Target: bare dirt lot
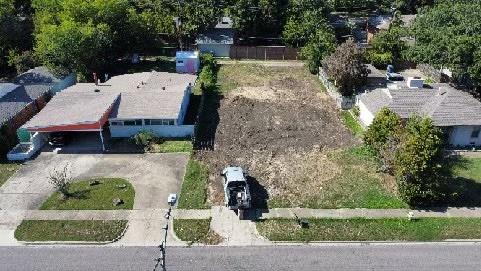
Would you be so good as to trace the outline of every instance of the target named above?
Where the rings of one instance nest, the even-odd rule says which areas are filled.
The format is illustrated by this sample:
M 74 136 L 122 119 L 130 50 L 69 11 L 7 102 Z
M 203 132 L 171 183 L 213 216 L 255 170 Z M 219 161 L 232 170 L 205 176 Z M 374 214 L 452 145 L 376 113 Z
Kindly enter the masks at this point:
M 220 91 L 223 95 L 217 110 L 218 118 L 214 142 L 214 151 L 199 151 L 194 155 L 209 167 L 210 173 L 209 201 L 213 204 L 222 204 L 223 200 L 221 179 L 218 174 L 227 164 L 239 165 L 245 168 L 253 178 L 253 189 L 256 194 L 257 204 L 264 200 L 280 198 L 287 199 L 289 205 L 303 204 L 295 198 L 314 196 L 309 194 L 317 194 L 323 183 L 336 177 L 340 168 L 328 158 L 327 153 L 333 150 L 345 149 L 360 143 L 341 122 L 338 110 L 321 88 L 317 79 L 301 67 L 266 67 L 239 65 L 222 66 L 219 72 Z

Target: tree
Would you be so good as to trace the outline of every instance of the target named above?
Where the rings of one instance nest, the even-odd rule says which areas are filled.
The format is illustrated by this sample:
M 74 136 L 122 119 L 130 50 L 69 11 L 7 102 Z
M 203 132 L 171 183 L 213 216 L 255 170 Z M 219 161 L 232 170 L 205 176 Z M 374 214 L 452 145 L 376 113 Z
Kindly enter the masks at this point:
M 383 163 L 383 167 L 388 171 L 392 169 L 394 162 L 394 155 L 399 144 L 401 131 L 402 131 L 402 125 L 401 118 L 396 113 L 385 107 L 384 106 L 376 115 L 372 123 L 369 127 L 364 135 L 364 142 L 374 150 Z
M 465 0 L 453 1 L 443 0 L 438 2 L 433 7 L 422 9 L 419 16 L 416 19 L 411 29 L 412 34 L 416 40 L 415 46 L 411 47 L 408 51 L 408 57 L 412 60 L 419 63 L 426 63 L 438 68 L 447 68 L 451 70 L 455 78 L 458 82 L 479 88 L 481 82 L 480 63 L 481 48 L 478 46 L 481 42 L 481 20 L 479 20 L 479 14 L 481 14 L 481 1 L 473 1 Z
M 70 195 L 69 188 L 72 180 L 69 165 L 68 163 L 61 168 L 57 168 L 52 171 L 48 177 L 49 181 L 60 194 L 64 199 L 69 197 Z
M 309 71 L 313 74 L 317 74 L 321 65 L 321 60 L 334 50 L 335 46 L 335 36 L 331 28 L 327 27 L 318 29 L 315 33 L 310 39 L 308 43 L 301 49 L 301 55 L 306 61 Z
M 357 46 L 351 38 L 344 43 L 337 47 L 336 50 L 322 61 L 322 65 L 329 78 L 334 81 L 334 83 L 338 88 L 340 93 L 344 96 L 352 96 L 355 92 L 355 87 L 356 87 L 364 83 L 367 76 L 367 68 L 363 63 L 364 57 L 362 51 Z
M 440 198 L 444 180 L 441 170 L 442 154 L 442 134 L 439 128 L 435 127 L 431 119 L 414 115 L 408 119 L 403 133 L 401 138 L 399 147 L 396 153 L 395 164 L 396 177 L 401 198 L 411 206 L 430 203 Z
M 103 67 L 107 61 L 107 56 L 112 40 L 112 33 L 109 27 L 104 24 L 94 25 L 90 22 L 85 24 L 69 20 L 61 22 L 59 25 L 44 25 L 39 31 L 36 36 L 35 52 L 41 62 L 58 73 L 68 73 L 76 70 L 80 73 L 87 74 L 91 71 Z
M 254 36 L 261 37 L 277 37 L 282 31 L 286 18 L 286 13 L 288 2 L 288 0 L 230 0 L 227 8 L 228 14 L 234 19 L 234 26 L 241 36 L 246 37 L 250 37 Z

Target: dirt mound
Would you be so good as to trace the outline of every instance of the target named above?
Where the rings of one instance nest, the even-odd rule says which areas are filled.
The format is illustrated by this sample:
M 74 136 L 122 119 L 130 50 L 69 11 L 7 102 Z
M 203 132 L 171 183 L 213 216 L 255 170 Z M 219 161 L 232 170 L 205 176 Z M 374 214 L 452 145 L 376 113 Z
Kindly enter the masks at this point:
M 323 96 L 311 81 L 304 79 L 300 80 L 290 76 L 277 76 L 267 81 L 264 86 L 256 87 L 240 87 L 232 91 L 222 100 L 218 111 L 219 121 L 215 135 L 214 150 L 198 152 L 197 157 L 208 165 L 211 171 L 210 200 L 216 204 L 222 203 L 222 185 L 217 173 L 228 164 L 233 164 L 244 166 L 260 185 L 266 189 L 269 195 L 279 195 L 300 189 L 294 180 L 299 180 L 306 171 L 317 169 L 316 165 L 308 162 L 322 160 L 322 150 L 339 149 L 359 143 L 344 126 L 339 117 L 337 109 L 331 102 Z M 318 177 L 320 181 L 330 179 L 328 175 Z M 320 182 L 311 182 L 314 186 L 318 186 Z

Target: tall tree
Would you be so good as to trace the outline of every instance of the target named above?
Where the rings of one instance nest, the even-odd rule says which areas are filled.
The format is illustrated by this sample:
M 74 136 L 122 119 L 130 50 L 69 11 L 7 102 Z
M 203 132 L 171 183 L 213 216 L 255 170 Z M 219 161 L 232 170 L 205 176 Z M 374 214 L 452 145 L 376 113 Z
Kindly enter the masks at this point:
M 481 20 L 478 18 L 481 13 L 481 1 L 460 0 L 458 1 L 440 0 L 437 4 L 430 8 L 424 8 L 413 24 L 411 31 L 416 40 L 416 44 L 408 52 L 408 56 L 414 61 L 421 63 L 426 63 L 438 68 L 449 68 L 453 73 L 458 82 L 470 84 L 475 87 L 479 88 L 481 81 L 481 46 Z
M 344 43 L 337 47 L 336 50 L 322 61 L 322 65 L 326 73 L 338 88 L 340 93 L 345 96 L 350 96 L 355 93 L 355 88 L 364 83 L 367 76 L 367 69 L 363 63 L 364 59 L 363 53 L 351 38 Z

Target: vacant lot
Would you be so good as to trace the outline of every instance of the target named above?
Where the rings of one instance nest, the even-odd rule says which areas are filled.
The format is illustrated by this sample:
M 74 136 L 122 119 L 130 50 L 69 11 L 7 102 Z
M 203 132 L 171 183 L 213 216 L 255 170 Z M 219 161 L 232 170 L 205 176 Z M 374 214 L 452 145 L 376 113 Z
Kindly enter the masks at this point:
M 213 150 L 196 151 L 195 156 L 210 168 L 209 201 L 214 204 L 222 204 L 222 184 L 218 174 L 224 167 L 230 164 L 242 166 L 249 171 L 255 204 L 262 209 L 268 202 L 270 207 L 288 206 L 329 207 L 335 208 L 342 207 L 390 208 L 403 206 L 393 193 L 393 184 L 376 173 L 374 162 L 356 158 L 356 154 L 348 150 L 359 145 L 360 141 L 345 127 L 335 106 L 324 92 L 316 77 L 311 75 L 303 67 L 266 67 L 250 65 L 221 66 L 218 76 L 219 89 L 217 102 L 210 108 L 215 108 L 210 125 L 212 131 Z

